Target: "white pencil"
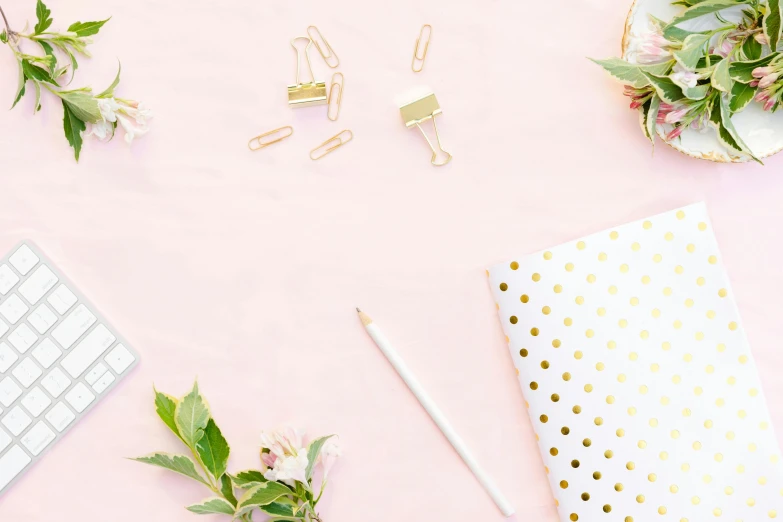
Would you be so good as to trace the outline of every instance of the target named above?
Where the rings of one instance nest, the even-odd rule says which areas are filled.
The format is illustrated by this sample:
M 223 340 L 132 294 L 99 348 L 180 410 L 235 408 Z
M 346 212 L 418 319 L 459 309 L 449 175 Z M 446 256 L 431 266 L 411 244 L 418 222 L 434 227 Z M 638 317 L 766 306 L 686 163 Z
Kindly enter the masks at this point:
M 461 438 L 439 408 L 433 401 L 385 336 L 368 315 L 357 308 L 360 319 L 369 334 L 436 424 L 495 503 L 506 518 L 514 513 L 514 508 L 499 490 L 491 479 L 479 465 Z

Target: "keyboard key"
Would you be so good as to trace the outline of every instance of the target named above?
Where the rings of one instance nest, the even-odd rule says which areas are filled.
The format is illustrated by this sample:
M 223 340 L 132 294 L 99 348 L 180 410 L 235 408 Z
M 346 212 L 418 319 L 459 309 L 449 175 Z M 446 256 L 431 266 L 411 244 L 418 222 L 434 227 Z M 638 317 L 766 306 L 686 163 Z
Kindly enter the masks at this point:
M 135 361 L 135 357 L 121 344 L 118 344 L 105 358 L 106 361 L 117 374 L 121 374 L 123 372 Z
M 42 370 L 33 362 L 32 358 L 28 357 L 22 361 L 13 369 L 12 374 L 22 386 L 24 388 L 29 388 L 42 374 Z
M 7 336 L 7 340 L 22 354 L 26 353 L 29 348 L 34 345 L 38 338 L 38 337 L 27 324 L 23 323 Z
M 21 389 L 15 381 L 9 377 L 7 377 L 0 382 L 0 402 L 3 406 L 8 407 L 21 395 L 22 391 Z
M 21 441 L 30 452 L 35 456 L 39 455 L 55 438 L 55 433 L 42 421 L 40 421 L 22 437 Z
M 12 435 L 17 436 L 23 432 L 32 422 L 29 416 L 18 406 L 16 406 L 6 414 L 0 422 L 7 428 Z
M 9 257 L 10 263 L 23 275 L 25 275 L 38 263 L 39 259 L 27 245 L 22 245 L 16 252 Z
M 71 381 L 59 368 L 55 368 L 42 379 L 41 384 L 52 397 L 57 398 L 70 386 Z M 2 382 L 0 382 L 0 388 L 2 388 Z M 0 395 L 2 392 L 0 389 Z
M 10 329 L 8 325 L 6 324 L 1 320 L 0 321 L 0 337 L 1 337 Z
M 17 354 L 6 344 L 0 341 L 0 373 L 5 373 L 18 359 Z
M 11 294 L 0 306 L 0 314 L 12 324 L 16 324 L 24 315 L 29 309 L 24 303 L 16 294 Z
M 0 490 L 6 487 L 32 460 L 20 447 L 15 445 L 4 455 L 0 459 Z
M 18 291 L 30 304 L 34 305 L 57 283 L 58 279 L 56 275 L 45 265 L 40 265 L 20 286 Z
M 43 334 L 57 322 L 58 318 L 50 308 L 44 304 L 43 304 L 38 307 L 28 316 L 27 321 L 41 334 Z
M 94 367 L 85 377 L 86 382 L 91 385 L 95 384 L 98 380 L 104 373 L 108 371 L 105 365 L 100 363 Z
M 87 309 L 85 305 L 81 304 L 65 318 L 52 332 L 52 336 L 63 348 L 68 349 L 95 323 L 96 317 Z
M 43 367 L 47 369 L 62 355 L 62 351 L 50 339 L 45 338 L 33 349 L 32 354 Z
M 75 415 L 64 403 L 60 402 L 55 405 L 45 416 L 46 420 L 50 422 L 53 427 L 59 432 L 63 432 L 71 422 L 75 419 Z
M 51 401 L 47 395 L 37 386 L 28 392 L 21 402 L 24 407 L 31 413 L 33 417 L 38 417 L 51 403 Z
M 112 373 L 107 371 L 92 387 L 98 394 L 102 393 L 115 381 L 115 377 Z
M 60 315 L 64 315 L 77 301 L 77 297 L 62 283 L 48 298 L 48 301 L 52 306 Z
M 0 454 L 7 447 L 11 444 L 12 440 L 12 439 L 1 427 L 0 430 Z
M 11 269 L 7 264 L 0 265 L 0 294 L 5 295 L 19 282 L 19 278 Z
M 73 389 L 66 394 L 65 398 L 75 410 L 79 413 L 83 412 L 93 401 L 95 397 L 83 383 L 80 382 L 75 385 Z
M 102 324 L 91 331 L 69 354 L 65 356 L 61 362 L 61 366 L 74 378 L 79 376 L 109 348 L 117 338 Z

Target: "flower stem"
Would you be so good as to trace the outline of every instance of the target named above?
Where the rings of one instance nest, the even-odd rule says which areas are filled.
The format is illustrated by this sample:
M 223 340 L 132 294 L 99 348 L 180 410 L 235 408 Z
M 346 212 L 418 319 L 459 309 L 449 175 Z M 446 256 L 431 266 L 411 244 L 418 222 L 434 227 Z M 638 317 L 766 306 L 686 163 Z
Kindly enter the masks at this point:
M 7 34 L 10 40 L 17 41 L 17 33 L 11 29 L 7 18 L 1 6 L 0 7 L 0 15 L 1 15 L 5 25 Z

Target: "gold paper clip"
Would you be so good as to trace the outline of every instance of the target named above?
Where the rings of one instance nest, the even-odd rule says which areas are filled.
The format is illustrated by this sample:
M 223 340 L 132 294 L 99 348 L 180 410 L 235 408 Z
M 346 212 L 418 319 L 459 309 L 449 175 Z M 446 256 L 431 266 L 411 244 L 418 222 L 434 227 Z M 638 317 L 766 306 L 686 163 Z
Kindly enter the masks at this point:
M 328 139 L 310 152 L 310 157 L 312 160 L 316 160 L 320 159 L 331 152 L 347 143 L 353 139 L 352 131 L 348 130 L 344 130 L 336 135 Z M 323 152 L 314 156 L 319 150 L 324 149 Z M 343 139 L 344 133 L 347 137 L 347 139 Z
M 339 72 L 335 72 L 332 77 L 328 98 L 328 103 L 327 116 L 332 121 L 337 121 L 340 112 L 342 96 L 345 84 L 344 75 Z M 336 112 L 332 118 L 332 100 L 336 90 L 337 91 L 336 100 Z M 340 83 L 336 82 L 338 75 L 340 79 Z
M 339 66 L 339 59 L 333 49 L 317 27 L 312 25 L 307 28 L 307 33 L 310 38 L 315 44 L 317 49 L 327 65 L 331 68 L 335 68 Z M 318 39 L 322 40 L 324 44 L 324 48 L 320 46 Z M 333 59 L 331 63 L 329 59 Z M 312 30 L 313 34 L 310 34 Z
M 444 150 L 441 144 L 436 123 L 436 116 L 442 113 L 440 106 L 434 94 L 430 93 L 416 100 L 406 104 L 400 107 L 401 114 L 407 128 L 418 127 L 433 152 L 431 160 L 432 165 L 437 166 L 441 166 L 445 165 L 451 161 L 452 155 L 448 152 Z M 421 126 L 422 121 L 432 119 L 438 147 L 441 151 L 447 155 L 446 160 L 440 163 L 436 163 L 437 151 Z
M 425 24 L 421 29 L 420 34 L 415 45 L 413 58 L 411 66 L 413 71 L 417 73 L 422 71 L 424 66 L 424 61 L 426 57 L 433 30 L 431 25 Z M 420 44 L 426 29 L 427 35 L 421 56 L 419 56 Z M 417 70 L 416 66 L 416 61 L 422 62 Z
M 315 82 L 308 51 L 313 42 L 307 37 L 297 37 L 292 40 L 291 44 L 297 54 L 297 63 L 296 84 L 288 86 L 288 93 L 289 105 L 295 108 L 327 104 L 326 86 L 325 82 Z M 303 51 L 310 74 L 310 82 L 304 83 L 300 82 L 301 55 Z M 301 53 L 294 43 L 298 40 L 307 40 L 308 44 Z
M 251 151 L 258 151 L 268 146 L 281 141 L 291 136 L 294 131 L 292 126 L 285 126 L 280 128 L 279 128 L 257 136 L 253 138 L 248 142 L 248 146 Z M 265 142 L 261 139 L 272 135 L 280 133 L 280 136 L 275 139 Z

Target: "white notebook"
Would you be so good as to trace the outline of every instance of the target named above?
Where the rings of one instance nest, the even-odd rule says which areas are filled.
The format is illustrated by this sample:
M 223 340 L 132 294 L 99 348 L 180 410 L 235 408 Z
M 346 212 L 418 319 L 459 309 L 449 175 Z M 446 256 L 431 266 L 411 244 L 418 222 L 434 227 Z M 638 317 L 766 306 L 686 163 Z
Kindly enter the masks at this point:
M 783 518 L 783 476 L 778 445 L 756 369 L 704 204 L 697 204 L 611 229 L 490 268 L 488 276 L 562 522 L 738 521 L 749 522 Z

